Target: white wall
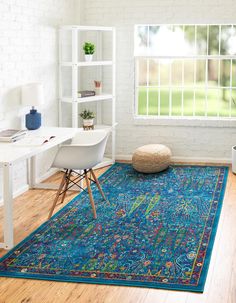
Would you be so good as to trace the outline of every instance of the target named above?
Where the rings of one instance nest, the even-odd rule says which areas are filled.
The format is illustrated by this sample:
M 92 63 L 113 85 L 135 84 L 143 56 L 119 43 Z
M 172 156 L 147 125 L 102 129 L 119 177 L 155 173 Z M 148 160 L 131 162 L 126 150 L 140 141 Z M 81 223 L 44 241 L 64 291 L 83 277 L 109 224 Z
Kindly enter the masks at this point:
M 141 23 L 235 23 L 236 2 L 232 0 L 201 0 L 197 1 L 189 0 L 128 0 L 99 0 L 0 0 L 0 128 L 7 127 L 21 127 L 23 111 L 20 105 L 19 87 L 23 84 L 34 81 L 39 81 L 44 84 L 46 105 L 41 111 L 43 115 L 43 124 L 47 126 L 57 125 L 57 79 L 58 75 L 57 62 L 58 58 L 57 37 L 57 29 L 59 25 L 76 23 L 81 24 L 115 26 L 117 30 L 117 120 L 119 124 L 117 134 L 117 149 L 118 157 L 131 154 L 136 147 L 147 143 L 157 142 L 164 143 L 170 146 L 175 156 L 182 157 L 186 160 L 192 157 L 213 158 L 222 160 L 230 158 L 230 148 L 236 141 L 236 132 L 234 127 L 196 127 L 173 125 L 136 125 L 133 116 L 134 90 L 133 30 L 134 24 Z M 26 174 L 25 163 L 19 163 L 14 169 L 14 186 L 16 190 L 26 184 Z M 51 152 L 40 161 L 39 174 L 46 172 L 52 158 Z M 0 170 L 0 184 L 2 175 Z
M 44 86 L 45 102 L 45 108 L 41 109 L 43 117 L 43 125 L 48 126 L 57 126 L 57 120 L 58 62 L 58 25 L 74 23 L 76 0 L 0 0 L 0 128 L 11 127 L 21 127 L 25 110 L 20 107 L 20 91 L 19 87 L 23 84 L 31 82 L 42 82 Z M 17 190 L 26 184 L 26 172 L 25 163 L 19 163 L 14 170 L 14 189 Z M 50 152 L 40 160 L 39 174 L 45 173 L 49 167 L 52 156 Z
M 209 127 L 202 122 L 200 126 L 193 126 L 187 121 L 184 126 L 179 122 L 161 125 L 136 125 L 133 116 L 134 92 L 134 69 L 133 46 L 133 36 L 134 24 L 147 23 L 178 23 L 182 24 L 187 23 L 236 23 L 235 15 L 236 9 L 236 1 L 232 0 L 132 0 L 102 0 L 98 1 L 94 0 L 85 0 L 81 2 L 81 11 L 80 9 L 81 24 L 90 25 L 96 25 L 115 26 L 117 29 L 117 120 L 119 124 L 117 131 L 117 150 L 118 158 L 123 158 L 132 154 L 133 150 L 137 147 L 149 143 L 162 143 L 167 144 L 171 148 L 176 159 L 189 160 L 229 161 L 231 154 L 231 146 L 236 144 L 236 122 L 224 124 L 214 123 Z

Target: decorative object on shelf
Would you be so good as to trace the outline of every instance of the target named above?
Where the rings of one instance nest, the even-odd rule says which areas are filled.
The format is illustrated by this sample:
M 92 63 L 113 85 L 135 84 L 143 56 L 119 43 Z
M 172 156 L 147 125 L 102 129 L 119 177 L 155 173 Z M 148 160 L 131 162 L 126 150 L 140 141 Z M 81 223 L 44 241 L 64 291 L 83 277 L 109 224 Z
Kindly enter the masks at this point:
M 94 129 L 94 121 L 95 115 L 92 111 L 88 110 L 84 109 L 86 110 L 84 110 L 80 113 L 80 117 L 83 119 L 83 126 L 84 130 L 87 130 Z
M 21 95 L 21 101 L 24 106 L 32 106 L 32 108 L 25 118 L 26 128 L 29 130 L 34 130 L 40 128 L 41 124 L 41 113 L 38 113 L 34 106 L 38 106 L 44 104 L 43 89 L 43 85 L 40 83 L 29 83 L 29 84 L 22 86 Z
M 85 53 L 85 61 L 89 62 L 92 61 L 93 55 L 95 51 L 95 45 L 93 43 L 89 42 L 85 42 L 83 46 L 83 49 Z
M 102 82 L 100 81 L 94 80 L 95 87 L 95 91 L 96 95 L 101 95 L 102 93 Z
M 78 98 L 82 98 L 86 97 L 95 96 L 95 94 L 96 94 L 94 90 L 85 90 L 83 91 L 78 91 Z

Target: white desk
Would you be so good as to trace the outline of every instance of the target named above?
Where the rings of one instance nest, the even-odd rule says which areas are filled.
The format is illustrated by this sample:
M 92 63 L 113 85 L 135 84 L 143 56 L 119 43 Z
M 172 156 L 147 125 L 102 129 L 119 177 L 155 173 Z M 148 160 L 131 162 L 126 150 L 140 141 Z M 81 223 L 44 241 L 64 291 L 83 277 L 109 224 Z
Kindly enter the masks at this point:
M 23 160 L 30 159 L 31 163 L 30 175 L 29 182 L 30 187 L 35 187 L 40 188 L 36 184 L 35 158 L 37 154 L 41 153 L 62 143 L 72 138 L 80 129 L 72 128 L 59 128 L 55 127 L 43 128 L 43 127 L 37 130 L 28 132 L 26 140 L 25 138 L 14 143 L 0 143 L 0 164 L 3 168 L 3 196 L 4 206 L 3 204 L 4 212 L 4 221 L 3 230 L 4 242 L 0 242 L 0 248 L 10 249 L 14 246 L 13 205 L 13 183 L 12 168 L 15 163 Z M 44 138 L 49 138 L 52 136 L 56 136 L 46 143 L 42 144 L 38 142 L 41 137 L 44 142 Z

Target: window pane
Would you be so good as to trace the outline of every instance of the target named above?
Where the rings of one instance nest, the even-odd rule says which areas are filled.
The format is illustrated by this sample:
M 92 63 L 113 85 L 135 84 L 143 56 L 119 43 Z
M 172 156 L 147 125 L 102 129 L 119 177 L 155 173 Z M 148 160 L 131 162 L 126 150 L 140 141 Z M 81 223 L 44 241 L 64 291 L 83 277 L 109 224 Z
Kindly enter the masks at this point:
M 206 64 L 206 60 L 197 60 L 196 63 L 196 84 L 197 86 L 201 86 L 205 85 L 205 74 Z
M 236 87 L 236 60 L 232 60 L 232 86 L 235 87 Z
M 194 82 L 194 61 L 192 60 L 185 60 L 184 65 L 184 85 L 187 86 L 193 86 Z
M 209 26 L 209 35 L 208 50 L 208 54 L 211 55 L 218 55 L 219 53 L 219 26 L 217 25 L 213 25 Z
M 159 44 L 158 39 L 160 31 L 160 26 L 149 26 L 149 54 L 151 54 L 155 55 L 158 50 Z
M 158 64 L 159 66 L 158 60 L 149 60 L 149 85 L 152 86 L 157 86 L 159 85 L 158 76 Z
M 172 92 L 172 110 L 171 114 L 174 116 L 181 116 L 182 112 L 181 113 L 182 109 L 182 90 L 177 89 L 173 89 Z
M 230 25 L 222 25 L 221 30 L 221 55 L 232 55 L 236 54 L 236 29 L 234 25 L 233 27 Z
M 148 114 L 151 115 L 158 115 L 158 90 L 155 88 L 149 88 L 149 101 Z
M 165 59 L 161 59 L 163 60 L 160 60 L 160 83 L 162 86 L 165 85 L 169 85 L 169 81 L 170 65 L 171 64 L 170 60 Z
M 143 55 L 147 54 L 147 50 L 148 28 L 146 25 L 141 25 L 136 27 L 135 40 L 135 55 Z
M 210 116 L 217 116 L 219 104 L 220 104 L 221 100 L 218 99 L 221 97 L 220 94 L 221 91 L 218 89 L 208 89 L 207 95 L 208 93 L 208 98 L 207 115 Z
M 207 53 L 207 26 L 203 25 L 205 26 L 197 26 L 197 54 L 200 55 L 206 55 Z
M 160 92 L 160 115 L 169 115 L 169 89 L 161 89 Z
M 139 59 L 138 62 L 138 84 L 139 86 L 143 86 L 147 85 L 147 60 L 145 59 Z
M 233 89 L 232 92 L 232 105 L 231 103 L 232 109 L 232 114 L 231 112 L 232 117 L 236 117 L 236 89 Z
M 172 27 L 170 26 L 165 25 L 161 25 L 159 30 L 158 33 L 156 43 L 157 47 L 156 50 L 158 55 L 165 56 L 172 55 L 173 53 L 172 47 L 173 45 L 173 34 Z
M 231 36 L 229 40 L 229 51 L 230 55 L 236 55 L 236 26 L 234 25 L 231 29 Z
M 177 86 L 183 85 L 182 84 L 182 60 L 175 60 L 174 62 L 173 60 L 172 67 L 172 85 Z
M 185 52 L 183 55 L 192 55 L 196 54 L 195 43 L 195 26 L 191 25 L 192 26 L 186 25 L 188 26 L 184 26 L 184 30 L 185 44 L 186 51 Z
M 146 115 L 147 113 L 147 89 L 145 87 L 141 87 L 137 90 L 138 92 L 138 114 L 141 115 Z
M 183 109 L 184 116 L 192 116 L 193 114 L 193 90 L 191 89 L 186 88 L 184 91 L 184 111 Z
M 211 86 L 216 86 L 218 83 L 218 69 L 219 61 L 217 60 L 208 60 L 208 85 Z
M 230 85 L 230 60 L 221 60 L 220 75 L 220 84 L 222 87 L 226 87 Z
M 197 89 L 195 95 L 196 93 L 196 102 L 195 115 L 198 116 L 205 116 L 205 89 L 201 88 L 203 89 Z
M 223 55 L 227 55 L 228 53 L 228 42 L 230 34 L 230 27 L 228 26 L 223 26 L 225 25 L 221 26 L 221 41 L 220 54 Z
M 219 108 L 220 110 L 220 116 L 225 117 L 229 117 L 230 101 L 230 93 L 229 89 L 221 89 L 221 100 Z

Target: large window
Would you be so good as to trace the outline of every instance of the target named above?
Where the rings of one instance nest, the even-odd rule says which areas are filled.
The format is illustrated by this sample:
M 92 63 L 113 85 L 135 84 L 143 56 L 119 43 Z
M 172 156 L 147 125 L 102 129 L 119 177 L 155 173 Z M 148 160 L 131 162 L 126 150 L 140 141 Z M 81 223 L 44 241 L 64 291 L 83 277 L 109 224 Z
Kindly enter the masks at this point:
M 222 118 L 229 117 L 236 117 L 236 25 L 137 25 L 135 28 L 135 80 L 136 100 L 135 107 L 136 115 L 147 116 L 214 117 Z

